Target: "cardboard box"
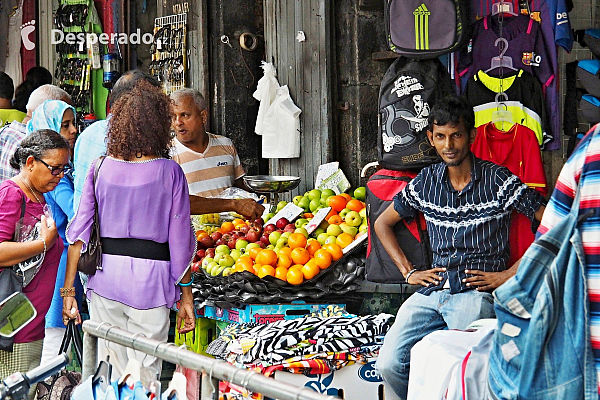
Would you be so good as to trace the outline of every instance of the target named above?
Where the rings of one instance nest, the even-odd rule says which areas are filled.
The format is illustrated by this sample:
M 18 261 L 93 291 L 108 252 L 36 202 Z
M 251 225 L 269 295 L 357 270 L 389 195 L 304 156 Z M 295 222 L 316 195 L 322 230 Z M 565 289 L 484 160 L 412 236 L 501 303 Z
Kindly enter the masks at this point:
M 216 321 L 206 318 L 197 318 L 194 332 L 189 332 L 185 334 L 179 334 L 176 326 L 174 338 L 175 345 L 180 346 L 185 343 L 188 349 L 193 352 L 207 356 L 212 357 L 206 353 L 206 349 L 211 342 L 216 339 L 217 336 Z
M 239 323 L 244 323 L 253 322 L 261 324 L 265 324 L 281 320 L 289 320 L 304 317 L 328 306 L 331 304 L 316 304 L 293 303 L 289 304 L 249 304 L 243 309 L 238 308 L 224 309 L 214 306 L 204 306 L 204 316 L 211 319 Z M 337 306 L 345 309 L 345 304 L 335 304 Z
M 279 371 L 275 372 L 274 379 L 299 386 L 303 386 L 311 388 L 316 391 L 323 394 L 337 396 L 346 400 L 399 400 L 399 398 L 387 384 L 382 379 L 375 367 L 375 363 L 376 359 L 370 359 L 367 364 L 353 364 L 336 371 L 327 374 L 311 375 L 295 374 Z

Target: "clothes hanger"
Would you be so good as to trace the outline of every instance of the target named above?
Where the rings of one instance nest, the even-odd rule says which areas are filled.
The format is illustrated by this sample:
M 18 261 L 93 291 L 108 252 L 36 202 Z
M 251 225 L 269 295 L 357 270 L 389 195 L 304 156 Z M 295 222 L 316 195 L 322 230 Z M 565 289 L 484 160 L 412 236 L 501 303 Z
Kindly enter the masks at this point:
M 486 73 L 497 68 L 505 68 L 514 71 L 518 71 L 518 69 L 514 68 L 512 58 L 504 55 L 508 48 L 508 40 L 504 38 L 497 38 L 494 44 L 496 47 L 501 42 L 504 46 L 499 47 L 501 48 L 500 55 L 492 58 L 491 63 L 491 67 L 484 72 Z
M 494 16 L 500 13 L 504 14 L 508 14 L 514 16 L 518 16 L 518 14 L 514 12 L 514 10 L 512 2 L 507 2 L 503 0 L 498 1 L 492 4 L 492 15 Z
M 178 400 L 184 399 L 183 400 L 187 399 L 187 394 L 186 390 L 187 384 L 187 378 L 183 374 L 179 372 L 175 372 L 172 378 L 166 391 L 168 399 L 172 399 L 176 393 Z
M 97 369 L 92 378 L 92 386 L 99 384 L 102 391 L 105 393 L 110 383 L 110 378 L 112 371 L 112 366 L 109 361 L 110 357 L 108 355 L 106 361 L 102 360 L 98 365 Z
M 125 384 L 129 384 L 130 385 L 140 380 L 141 370 L 141 364 L 138 360 L 134 358 L 130 358 L 121 377 L 119 378 L 118 382 L 118 386 L 121 387 Z M 128 383 L 128 380 L 130 380 L 131 384 Z
M 508 101 L 508 97 L 505 92 L 501 92 L 496 94 L 495 99 L 497 106 L 497 110 L 492 113 L 491 121 L 496 127 L 499 122 L 500 124 L 500 130 L 505 131 L 507 130 L 504 127 L 504 123 L 510 124 L 509 129 L 514 124 L 513 117 L 512 113 L 507 109 L 505 102 Z M 500 97 L 504 97 L 504 101 L 500 101 Z M 504 109 L 501 108 L 504 107 Z

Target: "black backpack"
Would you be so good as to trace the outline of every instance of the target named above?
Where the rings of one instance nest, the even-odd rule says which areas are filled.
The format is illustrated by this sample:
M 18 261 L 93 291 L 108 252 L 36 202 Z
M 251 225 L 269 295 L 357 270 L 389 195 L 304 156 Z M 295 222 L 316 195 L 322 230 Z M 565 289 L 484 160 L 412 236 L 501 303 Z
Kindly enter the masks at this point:
M 416 176 L 415 172 L 386 170 L 382 169 L 371 176 L 366 186 L 367 192 L 366 201 L 368 224 L 368 241 L 366 265 L 366 279 L 373 282 L 388 283 L 404 283 L 405 279 L 382 245 L 373 228 L 376 220 L 392 202 L 394 196 L 399 192 Z M 422 270 L 430 269 L 432 264 L 432 253 L 423 215 L 419 213 L 418 218 L 409 222 L 401 221 L 394 228 L 395 236 L 400 246 L 409 260 L 417 269 Z
M 389 47 L 393 52 L 413 58 L 424 59 L 428 58 L 432 59 L 444 54 L 454 52 L 465 46 L 469 41 L 471 34 L 471 26 L 469 22 L 469 2 L 465 0 L 388 0 L 385 9 L 385 17 L 386 35 Z
M 381 84 L 379 96 L 379 112 L 377 145 L 378 149 L 378 162 L 384 168 L 394 170 L 411 170 L 418 171 L 424 167 L 440 161 L 435 150 L 430 144 L 426 134 L 428 127 L 427 119 L 431 109 L 437 101 L 446 96 L 453 93 L 452 83 L 448 73 L 439 60 L 412 60 L 402 57 L 393 62 L 386 72 Z

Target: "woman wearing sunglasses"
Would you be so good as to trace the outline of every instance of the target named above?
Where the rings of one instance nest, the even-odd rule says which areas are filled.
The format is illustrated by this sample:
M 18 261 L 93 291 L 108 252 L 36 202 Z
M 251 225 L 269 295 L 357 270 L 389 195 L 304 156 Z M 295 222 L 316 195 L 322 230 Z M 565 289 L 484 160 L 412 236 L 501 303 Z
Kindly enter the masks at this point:
M 59 134 L 50 130 L 39 130 L 31 133 L 23 140 L 15 152 L 11 161 L 12 167 L 20 171 L 18 175 L 0 185 L 0 274 L 6 273 L 4 269 L 44 253 L 44 257 L 39 271 L 27 286 L 22 289 L 37 309 L 37 317 L 15 336 L 12 351 L 0 350 L 0 380 L 17 371 L 25 372 L 39 365 L 42 351 L 42 341 L 44 337 L 45 315 L 51 304 L 59 262 L 64 245 L 58 238 L 57 227 L 53 220 L 44 216 L 44 194 L 54 190 L 58 185 L 69 162 L 70 144 Z M 23 200 L 25 204 L 22 225 L 32 227 L 39 223 L 39 239 L 20 242 L 14 240 L 15 232 L 21 219 Z
M 51 306 L 46 316 L 45 335 L 42 356 L 42 364 L 54 357 L 58 353 L 66 328 L 62 316 L 62 300 L 60 292 L 65 276 L 68 244 L 65 238 L 65 232 L 68 222 L 73 216 L 73 206 L 74 188 L 71 164 L 56 166 L 42 161 L 51 172 L 62 177 L 55 190 L 45 193 L 44 196 L 55 220 L 59 235 L 62 240 L 64 247 L 60 262 Z M 40 129 L 50 129 L 58 133 L 69 143 L 71 156 L 75 142 L 77 131 L 75 124 L 75 109 L 63 101 L 57 100 L 48 100 L 36 108 L 27 127 L 30 132 Z M 80 305 L 83 294 L 81 283 L 78 279 L 75 283 L 76 299 Z

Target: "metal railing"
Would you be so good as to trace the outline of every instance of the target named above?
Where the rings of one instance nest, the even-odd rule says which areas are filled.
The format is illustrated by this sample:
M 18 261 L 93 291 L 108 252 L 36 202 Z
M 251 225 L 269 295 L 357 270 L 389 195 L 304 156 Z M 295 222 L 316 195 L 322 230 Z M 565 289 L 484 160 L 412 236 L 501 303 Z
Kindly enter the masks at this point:
M 253 392 L 261 393 L 267 397 L 282 400 L 340 400 L 334 396 L 327 396 L 316 392 L 309 388 L 296 386 L 273 379 L 256 372 L 238 368 L 228 363 L 195 353 L 179 347 L 174 344 L 146 338 L 139 334 L 134 334 L 109 324 L 88 320 L 83 323 L 84 339 L 84 348 L 82 372 L 82 381 L 94 374 L 97 366 L 97 350 L 98 338 L 106 340 L 167 361 L 202 373 L 200 400 L 218 400 L 219 380 L 232 383 L 243 387 Z

